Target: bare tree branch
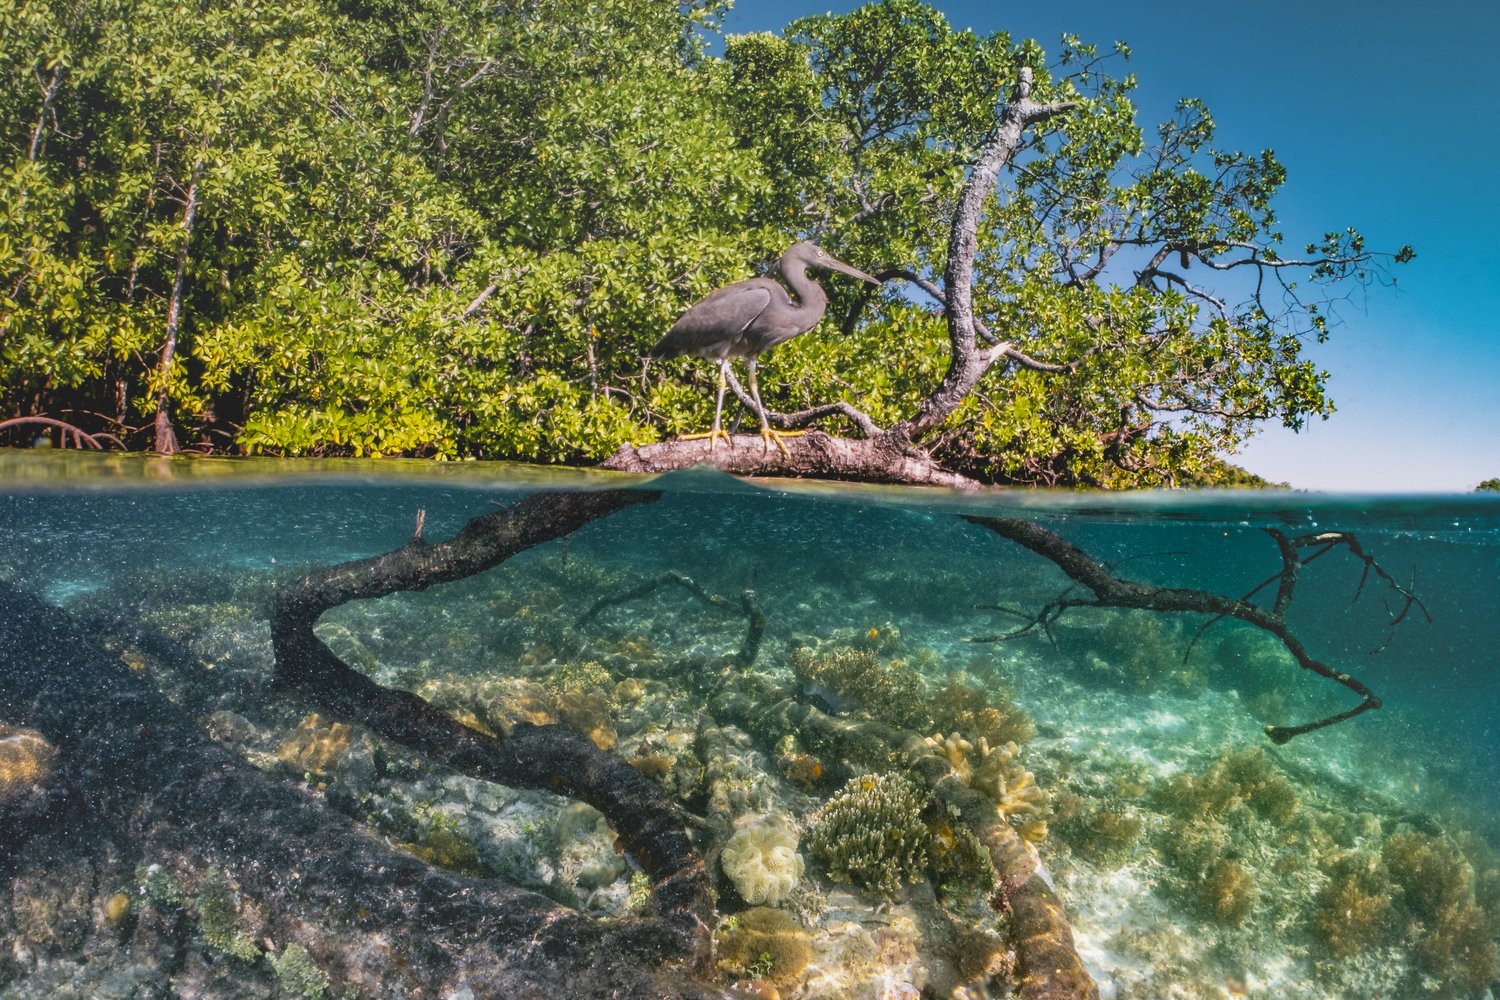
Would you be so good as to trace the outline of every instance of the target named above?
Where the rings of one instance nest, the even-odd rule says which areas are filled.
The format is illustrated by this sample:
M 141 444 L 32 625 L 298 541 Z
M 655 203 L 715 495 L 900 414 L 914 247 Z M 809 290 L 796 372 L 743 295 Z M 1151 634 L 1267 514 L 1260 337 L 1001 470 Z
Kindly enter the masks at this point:
M 1381 700 L 1361 681 L 1316 659 L 1290 630 L 1286 618 L 1301 566 L 1342 544 L 1365 563 L 1365 574 L 1375 573 L 1404 597 L 1403 609 L 1391 616 L 1392 627 L 1405 618 L 1412 607 L 1427 610 L 1408 588 L 1402 588 L 1365 552 L 1353 535 L 1345 532 L 1327 532 L 1293 538 L 1273 529 L 1270 533 L 1277 542 L 1283 563 L 1282 570 L 1259 585 L 1244 599 L 1235 599 L 1209 591 L 1157 586 L 1120 579 L 1109 568 L 1049 529 L 1025 520 L 965 515 L 965 520 L 978 524 L 1050 560 L 1093 596 L 1078 596 L 1074 587 L 1030 616 L 1006 608 L 1001 610 L 1027 618 L 1026 624 L 1009 632 L 972 641 L 1003 641 L 1040 629 L 1045 632 L 1063 613 L 1078 607 L 1112 607 L 1167 612 L 1205 613 L 1215 616 L 1213 621 L 1234 618 L 1261 629 L 1276 637 L 1302 668 L 1340 684 L 1362 698 L 1355 707 L 1313 722 L 1290 726 L 1267 725 L 1265 732 L 1277 744 L 1380 707 Z M 1280 584 L 1271 610 L 1250 603 L 1247 598 L 1273 582 Z M 1313 556 L 1300 560 L 1295 550 L 1309 546 L 1318 547 Z

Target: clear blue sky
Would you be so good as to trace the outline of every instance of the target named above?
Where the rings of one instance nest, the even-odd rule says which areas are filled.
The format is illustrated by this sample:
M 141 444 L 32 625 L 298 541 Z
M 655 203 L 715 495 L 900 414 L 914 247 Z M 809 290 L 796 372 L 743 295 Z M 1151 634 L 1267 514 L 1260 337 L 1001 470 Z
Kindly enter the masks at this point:
M 1289 249 L 1350 224 L 1363 231 L 1373 249 L 1413 244 L 1418 259 L 1397 270 L 1397 289 L 1374 288 L 1337 308 L 1338 325 L 1329 344 L 1313 347 L 1312 357 L 1328 371 L 1337 414 L 1296 434 L 1269 427 L 1234 460 L 1266 478 L 1317 491 L 1463 491 L 1500 473 L 1500 176 L 1500 112 L 1492 67 L 1500 20 L 1498 0 L 1440 0 L 1421 6 L 1395 0 L 1267 0 L 1253 5 L 1181 0 L 1081 0 L 1065 5 L 935 0 L 955 27 L 1037 38 L 1052 53 L 1063 31 L 1106 46 L 1118 38 L 1130 44 L 1142 122 L 1165 118 L 1179 96 L 1200 96 L 1215 114 L 1220 146 L 1249 150 L 1274 149 L 1290 173 L 1276 206 Z M 739 0 L 726 25 L 729 32 L 778 31 L 797 16 L 853 9 L 858 3 L 797 0 Z

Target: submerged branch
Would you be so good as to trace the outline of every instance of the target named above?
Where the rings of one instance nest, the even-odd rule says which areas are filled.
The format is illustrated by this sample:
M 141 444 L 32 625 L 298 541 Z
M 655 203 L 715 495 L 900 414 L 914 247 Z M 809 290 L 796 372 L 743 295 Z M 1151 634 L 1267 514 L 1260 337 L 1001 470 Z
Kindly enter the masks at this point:
M 662 941 L 658 956 L 701 969 L 708 960 L 713 907 L 707 874 L 672 805 L 657 785 L 616 755 L 600 750 L 587 738 L 565 727 L 519 725 L 503 740 L 469 728 L 412 693 L 382 687 L 341 661 L 312 631 L 321 613 L 347 601 L 427 588 L 481 572 L 530 547 L 569 534 L 587 522 L 660 496 L 651 492 L 604 491 L 540 494 L 469 522 L 451 540 L 430 545 L 418 534 L 394 552 L 315 571 L 278 591 L 271 621 L 278 679 L 328 713 L 361 723 L 387 738 L 422 752 L 436 763 L 479 778 L 513 786 L 541 788 L 585 801 L 603 813 L 619 835 L 619 844 L 653 880 L 654 915 L 633 920 Z M 564 943 L 543 927 L 525 945 L 549 950 Z
M 1301 667 L 1346 687 L 1361 699 L 1359 704 L 1341 713 L 1300 725 L 1266 727 L 1266 735 L 1277 744 L 1380 707 L 1381 701 L 1363 682 L 1316 659 L 1290 630 L 1286 618 L 1301 567 L 1337 545 L 1344 545 L 1365 562 L 1365 575 L 1374 572 L 1407 600 L 1400 612 L 1392 614 L 1392 626 L 1399 623 L 1414 606 L 1426 614 L 1425 607 L 1410 589 L 1400 588 L 1348 532 L 1325 532 L 1293 538 L 1272 529 L 1282 556 L 1283 568 L 1239 600 L 1206 590 L 1157 586 L 1120 579 L 1108 567 L 1046 527 L 1018 519 L 965 516 L 966 520 L 982 526 L 1052 561 L 1069 577 L 1090 592 L 1093 597 L 1075 596 L 1072 590 L 1044 606 L 1022 626 L 1010 632 L 975 641 L 999 641 L 1017 637 L 1039 628 L 1045 631 L 1066 611 L 1079 607 L 1111 607 L 1152 611 L 1205 613 L 1214 616 L 1213 621 L 1232 617 L 1274 635 Z M 1249 603 L 1249 598 L 1273 582 L 1280 584 L 1272 610 Z M 1296 550 L 1310 546 L 1322 546 L 1310 558 L 1299 560 Z
M 756 590 L 752 587 L 743 591 L 739 602 L 714 594 L 685 574 L 677 571 L 668 571 L 624 592 L 599 598 L 576 622 L 579 627 L 592 621 L 603 609 L 635 601 L 666 587 L 677 586 L 710 605 L 731 614 L 744 615 L 747 620 L 747 635 L 735 659 L 740 665 L 748 667 L 756 661 L 766 625 L 766 617 Z

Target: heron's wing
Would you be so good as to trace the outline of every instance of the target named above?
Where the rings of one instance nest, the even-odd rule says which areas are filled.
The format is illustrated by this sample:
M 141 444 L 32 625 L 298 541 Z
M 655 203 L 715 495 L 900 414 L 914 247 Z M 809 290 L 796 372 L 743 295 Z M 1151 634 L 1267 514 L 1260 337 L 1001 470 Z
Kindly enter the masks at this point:
M 692 354 L 719 359 L 729 356 L 744 331 L 770 304 L 778 285 L 766 278 L 753 278 L 716 290 L 689 308 L 650 352 L 652 358 L 668 358 L 686 354 Z

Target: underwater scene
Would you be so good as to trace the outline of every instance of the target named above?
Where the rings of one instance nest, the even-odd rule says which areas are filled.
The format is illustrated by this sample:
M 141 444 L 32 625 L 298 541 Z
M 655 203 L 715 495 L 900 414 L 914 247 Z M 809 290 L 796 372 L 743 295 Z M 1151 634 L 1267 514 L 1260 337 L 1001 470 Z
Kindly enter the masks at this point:
M 647 479 L 400 463 L 299 464 L 289 476 L 252 463 L 136 462 L 53 455 L 0 462 L 0 998 L 680 997 L 823 998 L 1476 998 L 1500 996 L 1500 672 L 1500 497 L 1370 498 L 1289 493 L 985 494 L 740 481 L 705 471 Z

